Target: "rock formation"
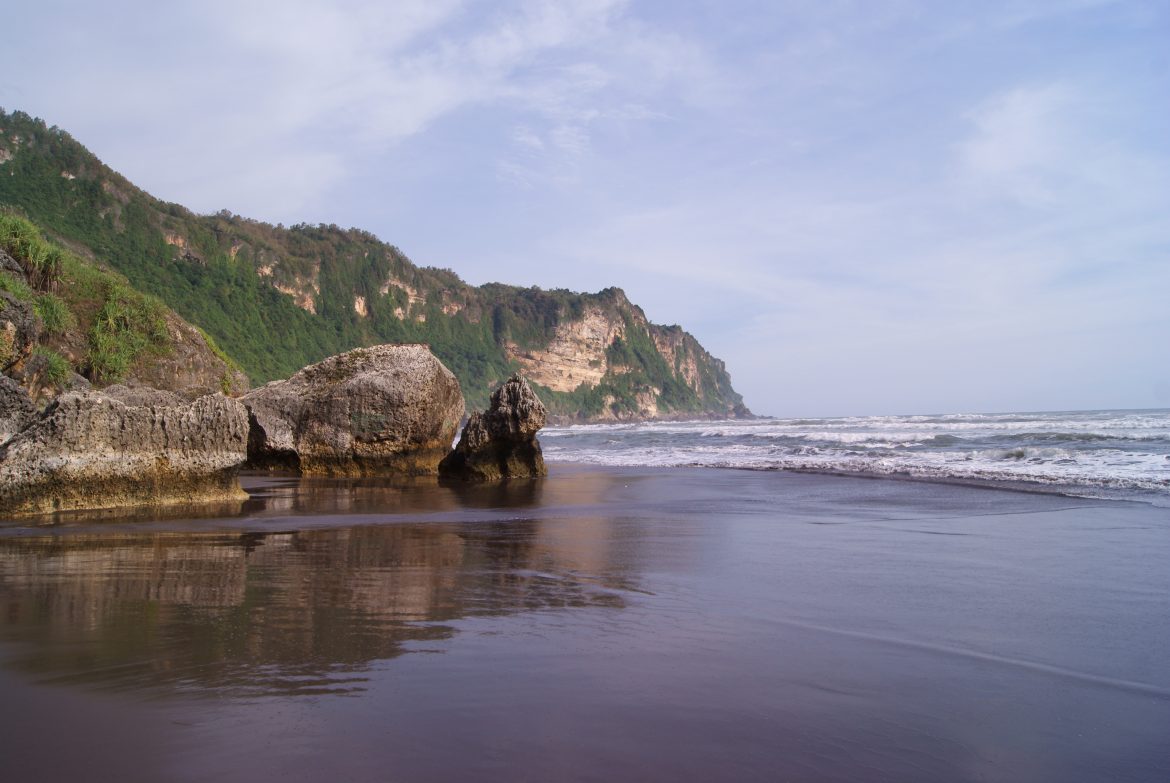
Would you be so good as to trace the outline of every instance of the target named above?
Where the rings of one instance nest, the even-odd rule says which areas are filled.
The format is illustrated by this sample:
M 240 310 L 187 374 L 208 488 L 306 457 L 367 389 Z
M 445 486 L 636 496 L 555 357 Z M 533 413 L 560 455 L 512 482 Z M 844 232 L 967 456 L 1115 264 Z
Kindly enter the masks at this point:
M 546 423 L 547 413 L 545 407 L 525 380 L 517 373 L 492 393 L 489 410 L 483 414 L 473 413 L 464 428 L 458 446 L 440 463 L 440 474 L 446 477 L 479 480 L 546 476 L 547 472 L 536 434 Z
M 0 271 L 5 271 L 23 277 L 25 274 L 23 266 L 5 250 L 0 249 Z
M 28 356 L 36 344 L 41 332 L 41 328 L 30 303 L 19 299 L 9 292 L 0 290 L 0 370 L 6 370 Z
M 4 375 L 0 375 L 0 443 L 4 443 L 30 423 L 35 416 L 35 408 L 24 389 L 16 382 Z
M 45 353 L 34 352 L 19 365 L 8 369 L 6 377 L 10 378 L 23 388 L 36 405 L 41 407 L 53 398 L 66 391 L 87 391 L 93 388 L 92 382 L 75 372 L 70 372 L 63 380 L 55 376 L 49 357 Z
M 166 312 L 164 318 L 167 337 L 167 350 L 156 355 L 144 355 L 130 371 L 125 381 L 128 386 L 141 386 L 172 391 L 189 400 L 217 392 L 222 392 L 230 396 L 239 396 L 249 389 L 248 379 L 244 373 L 227 362 L 211 348 L 207 338 L 202 332 L 172 312 Z
M 524 350 L 511 343 L 504 345 L 508 359 L 517 362 L 532 381 L 557 392 L 572 392 L 583 384 L 592 389 L 602 382 L 608 370 L 608 351 L 615 341 L 625 335 L 626 322 L 619 316 L 614 316 L 602 307 L 594 305 L 584 308 L 579 320 L 566 319 L 558 323 L 547 346 L 543 348 Z
M 247 498 L 236 482 L 236 472 L 246 458 L 248 415 L 242 404 L 216 393 L 185 404 L 170 395 L 133 390 L 115 389 L 112 395 L 100 392 L 70 392 L 62 395 L 0 448 L 0 514 L 18 514 L 142 505 L 239 500 Z
M 423 345 L 384 345 L 350 351 L 303 369 L 286 380 L 272 382 L 241 397 L 250 417 L 249 466 L 295 470 L 305 474 L 355 476 L 389 474 L 435 474 L 440 460 L 449 450 L 465 408 L 457 378 Z

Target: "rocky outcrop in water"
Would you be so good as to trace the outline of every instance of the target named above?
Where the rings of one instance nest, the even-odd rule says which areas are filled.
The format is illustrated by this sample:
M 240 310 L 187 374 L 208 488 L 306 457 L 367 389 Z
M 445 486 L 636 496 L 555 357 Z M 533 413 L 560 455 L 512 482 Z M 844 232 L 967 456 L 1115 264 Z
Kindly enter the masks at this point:
M 445 477 L 479 480 L 546 476 L 547 472 L 536 433 L 546 424 L 547 414 L 545 407 L 525 380 L 517 373 L 492 393 L 489 410 L 484 413 L 473 413 L 464 428 L 457 446 L 440 464 L 440 473 Z
M 64 393 L 0 448 L 0 514 L 20 514 L 144 505 L 239 500 L 246 498 L 236 480 L 237 470 L 247 457 L 248 417 L 243 405 L 218 393 L 187 403 L 163 392 L 117 389 L 111 392 Z
M 241 397 L 250 417 L 249 466 L 293 470 L 305 474 L 352 476 L 395 474 L 434 474 L 451 444 L 464 411 L 464 402 L 456 377 L 423 345 L 383 345 L 349 351 L 303 369 L 286 380 L 272 382 Z

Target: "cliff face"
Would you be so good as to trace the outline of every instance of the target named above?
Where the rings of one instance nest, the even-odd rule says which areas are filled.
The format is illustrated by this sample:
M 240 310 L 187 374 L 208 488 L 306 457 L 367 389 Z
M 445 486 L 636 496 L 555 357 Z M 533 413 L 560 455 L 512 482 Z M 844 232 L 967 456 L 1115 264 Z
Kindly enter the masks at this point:
M 555 420 L 605 420 L 633 418 L 749 415 L 722 364 L 679 327 L 656 326 L 616 288 L 592 294 L 501 285 L 469 286 L 449 270 L 417 267 L 396 248 L 363 231 L 322 225 L 272 226 L 224 212 L 205 217 L 153 198 L 104 165 L 66 133 L 20 113 L 0 114 L 0 205 L 12 206 L 78 251 L 116 268 L 139 290 L 158 296 L 185 318 L 206 331 L 256 384 L 290 375 L 302 367 L 354 347 L 393 342 L 426 344 L 458 378 L 469 407 L 486 407 L 489 391 L 518 369 L 533 382 Z
M 624 335 L 624 321 L 615 319 L 596 306 L 590 306 L 578 320 L 568 320 L 558 323 L 548 344 L 541 349 L 524 350 L 509 341 L 504 347 L 508 358 L 517 362 L 531 380 L 557 392 L 572 392 L 583 384 L 593 388 L 599 385 L 608 371 L 607 352 L 614 341 Z

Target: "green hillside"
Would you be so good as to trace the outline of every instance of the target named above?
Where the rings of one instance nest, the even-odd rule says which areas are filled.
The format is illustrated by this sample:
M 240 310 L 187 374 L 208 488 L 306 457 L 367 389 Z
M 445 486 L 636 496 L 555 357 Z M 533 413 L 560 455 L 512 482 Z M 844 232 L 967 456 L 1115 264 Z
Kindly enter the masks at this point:
M 573 374 L 540 390 L 553 412 L 579 418 L 746 413 L 723 365 L 680 329 L 654 326 L 617 288 L 589 294 L 502 285 L 469 286 L 449 270 L 417 267 L 397 248 L 364 231 L 321 225 L 274 226 L 231 214 L 197 215 L 182 206 L 157 200 L 103 164 L 68 134 L 24 113 L 0 111 L 0 205 L 23 216 L 72 249 L 118 271 L 140 292 L 158 297 L 187 320 L 205 330 L 256 384 L 287 376 L 307 364 L 357 346 L 389 342 L 425 342 L 459 378 L 470 407 L 484 407 L 491 388 L 516 368 L 538 376 L 545 352 L 582 365 L 586 379 L 571 388 Z M 603 354 L 573 357 L 572 326 L 585 317 L 604 320 L 613 336 Z
M 36 227 L 26 220 L 0 210 L 0 370 L 24 384 L 34 397 L 52 395 L 73 384 L 77 376 L 98 387 L 124 381 L 137 382 L 168 390 L 215 391 L 238 395 L 247 389 L 244 375 L 207 335 L 183 321 L 159 300 L 135 290 L 122 276 L 84 260 L 45 239 Z

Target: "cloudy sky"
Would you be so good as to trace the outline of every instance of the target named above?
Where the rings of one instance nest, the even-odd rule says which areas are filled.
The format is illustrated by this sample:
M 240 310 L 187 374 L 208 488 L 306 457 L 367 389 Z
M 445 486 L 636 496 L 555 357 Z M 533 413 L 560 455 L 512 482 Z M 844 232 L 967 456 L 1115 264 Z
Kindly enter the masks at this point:
M 452 268 L 473 284 L 493 281 L 593 291 L 618 284 L 658 323 L 681 323 L 727 364 L 752 409 L 777 416 L 1170 406 L 1170 4 L 1162 0 L 1030 0 L 957 3 L 928 0 L 567 0 L 339 2 L 37 2 L 6 9 L 7 37 L 0 54 L 0 106 L 29 112 L 69 131 L 106 162 L 155 195 L 208 213 L 222 208 L 275 223 L 323 222 L 364 228 L 399 246 L 418 264 Z

